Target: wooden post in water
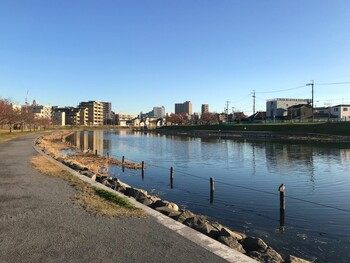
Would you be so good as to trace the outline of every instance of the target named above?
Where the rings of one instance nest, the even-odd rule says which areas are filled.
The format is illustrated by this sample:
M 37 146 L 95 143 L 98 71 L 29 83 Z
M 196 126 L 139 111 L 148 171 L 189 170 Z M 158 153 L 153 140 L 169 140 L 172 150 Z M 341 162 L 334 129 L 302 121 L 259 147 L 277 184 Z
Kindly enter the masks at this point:
M 280 198 L 280 209 L 281 211 L 285 211 L 285 186 L 286 185 L 282 184 L 279 186 Z
M 174 183 L 173 185 L 174 181 L 174 169 L 172 166 L 170 169 L 170 186 L 172 190 L 174 185 Z
M 123 165 L 125 161 L 125 157 L 123 156 L 122 156 L 122 163 Z
M 285 186 L 286 185 L 282 184 L 279 186 L 280 198 L 280 226 L 279 230 L 282 234 L 285 230 Z
M 210 203 L 213 203 L 214 197 L 214 177 L 210 177 Z
M 144 169 L 144 161 L 142 161 L 141 166 L 142 172 Z
M 95 151 L 95 156 L 97 156 L 97 148 Z

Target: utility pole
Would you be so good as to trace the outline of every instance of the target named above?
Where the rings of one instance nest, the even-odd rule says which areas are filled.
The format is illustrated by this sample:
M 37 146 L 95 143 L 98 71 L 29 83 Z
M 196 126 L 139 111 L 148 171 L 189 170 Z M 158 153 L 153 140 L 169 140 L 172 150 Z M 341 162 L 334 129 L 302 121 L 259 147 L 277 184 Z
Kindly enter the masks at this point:
M 253 99 L 253 116 L 255 113 L 255 100 L 256 98 L 255 91 L 254 89 L 252 93 L 253 97 L 252 95 Z
M 312 122 L 314 122 L 314 80 L 311 80 L 311 83 L 306 84 L 306 86 L 311 86 L 312 88 Z
M 229 102 L 231 102 L 227 100 L 226 103 L 226 107 L 225 111 L 226 115 L 226 121 L 228 124 L 228 114 Z

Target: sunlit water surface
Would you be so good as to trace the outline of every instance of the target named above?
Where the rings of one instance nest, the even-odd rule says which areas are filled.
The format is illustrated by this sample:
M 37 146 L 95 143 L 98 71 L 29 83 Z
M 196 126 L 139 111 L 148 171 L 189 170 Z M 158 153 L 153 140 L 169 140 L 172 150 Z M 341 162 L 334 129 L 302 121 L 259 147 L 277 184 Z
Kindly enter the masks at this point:
M 240 141 L 216 138 L 209 139 L 137 133 L 129 131 L 84 131 L 71 136 L 70 140 L 80 148 L 97 150 L 99 154 L 110 155 L 118 159 L 124 156 L 128 160 L 135 162 L 145 161 L 147 167 L 142 178 L 140 170 L 123 170 L 119 167 L 110 167 L 110 174 L 135 187 L 145 189 L 150 193 L 173 202 L 196 213 L 205 215 L 211 220 L 217 221 L 233 230 L 262 238 L 272 247 L 282 254 L 291 254 L 319 262 L 350 262 L 350 146 L 337 144 L 284 143 L 269 141 Z M 286 211 L 284 225 L 280 222 L 279 197 L 278 187 L 283 182 L 286 186 Z M 215 189 L 212 201 L 210 197 L 210 177 L 214 177 Z M 172 189 L 170 182 L 170 167 L 174 167 L 174 180 Z

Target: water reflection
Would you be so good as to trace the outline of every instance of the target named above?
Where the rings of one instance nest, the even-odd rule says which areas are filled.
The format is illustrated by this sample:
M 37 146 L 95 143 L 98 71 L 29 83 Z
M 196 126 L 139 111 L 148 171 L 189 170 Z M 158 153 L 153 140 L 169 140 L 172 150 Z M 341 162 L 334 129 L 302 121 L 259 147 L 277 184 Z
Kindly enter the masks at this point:
M 95 130 L 97 131 L 85 131 L 77 132 L 69 136 L 68 136 L 66 140 L 69 141 L 83 151 L 91 151 L 95 153 L 97 151 L 98 156 L 99 155 L 105 155 L 110 152 L 111 148 L 111 141 L 109 138 L 108 140 L 104 139 L 104 131 L 100 130 Z

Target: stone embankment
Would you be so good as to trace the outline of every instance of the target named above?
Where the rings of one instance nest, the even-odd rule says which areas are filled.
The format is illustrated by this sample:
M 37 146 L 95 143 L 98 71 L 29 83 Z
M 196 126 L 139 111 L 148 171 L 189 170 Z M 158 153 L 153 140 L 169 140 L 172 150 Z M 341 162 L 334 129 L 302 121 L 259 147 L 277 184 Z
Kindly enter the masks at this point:
M 144 190 L 135 188 L 122 182 L 118 179 L 104 174 L 93 172 L 86 167 L 68 160 L 63 157 L 47 150 L 41 147 L 42 151 L 49 155 L 58 161 L 84 175 L 104 185 L 135 199 L 139 202 L 158 211 L 163 214 L 212 238 L 260 262 L 269 263 L 306 263 L 310 262 L 294 256 L 290 255 L 284 257 L 269 246 L 260 238 L 247 236 L 244 234 L 233 231 L 217 222 L 208 221 L 203 215 L 197 215 L 186 209 L 180 209 L 178 205 L 169 201 L 163 200 L 156 196 L 150 195 Z M 40 148 L 40 139 L 37 144 Z

